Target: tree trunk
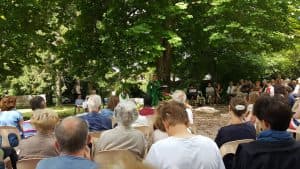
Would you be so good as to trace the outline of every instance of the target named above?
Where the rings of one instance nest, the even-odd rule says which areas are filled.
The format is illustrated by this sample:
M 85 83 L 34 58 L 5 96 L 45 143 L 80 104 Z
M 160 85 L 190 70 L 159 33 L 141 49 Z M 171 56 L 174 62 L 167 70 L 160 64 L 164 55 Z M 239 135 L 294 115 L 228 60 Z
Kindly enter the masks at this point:
M 163 53 L 162 57 L 158 58 L 157 63 L 157 73 L 158 79 L 162 81 L 163 83 L 168 84 L 169 84 L 170 80 L 171 68 L 171 46 L 168 41 L 169 40 L 165 39 L 166 38 L 162 39 L 162 44 L 165 49 L 165 51 Z
M 56 95 L 56 106 L 61 106 L 62 104 L 62 80 L 61 82 L 62 78 L 62 75 L 60 71 L 58 70 L 56 70 L 56 88 L 55 86 L 56 92 L 55 91 Z

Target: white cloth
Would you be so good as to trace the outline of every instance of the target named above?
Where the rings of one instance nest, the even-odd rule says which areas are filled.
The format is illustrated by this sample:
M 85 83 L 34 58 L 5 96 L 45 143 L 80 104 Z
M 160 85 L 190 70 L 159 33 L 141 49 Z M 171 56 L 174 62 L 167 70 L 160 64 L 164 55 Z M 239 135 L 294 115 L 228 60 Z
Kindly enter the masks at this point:
M 191 109 L 190 108 L 186 108 L 186 110 L 188 117 L 189 122 L 192 126 L 193 122 L 193 113 Z
M 202 136 L 198 135 L 190 138 L 183 138 L 169 137 L 160 141 L 152 145 L 148 154 L 145 160 L 145 163 L 149 164 L 158 169 L 225 169 L 223 161 L 219 150 L 215 142 L 209 138 Z
M 268 86 L 265 90 L 264 92 L 267 93 L 272 97 L 275 95 L 275 91 L 273 86 Z M 270 90 L 270 93 L 266 92 L 269 90 Z
M 132 127 L 146 126 L 150 126 L 149 122 L 147 118 L 147 117 L 139 115 L 138 116 L 138 117 L 136 121 L 132 124 Z

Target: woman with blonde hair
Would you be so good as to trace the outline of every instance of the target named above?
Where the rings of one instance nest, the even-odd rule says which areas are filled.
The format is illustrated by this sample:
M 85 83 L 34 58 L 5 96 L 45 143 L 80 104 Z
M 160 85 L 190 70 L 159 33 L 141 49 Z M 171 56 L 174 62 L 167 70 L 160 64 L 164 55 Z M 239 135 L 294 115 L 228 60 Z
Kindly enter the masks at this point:
M 19 146 L 20 154 L 19 153 L 20 158 L 40 157 L 51 157 L 59 155 L 55 148 L 55 137 L 53 133 L 55 127 L 59 120 L 58 114 L 55 112 L 51 110 L 47 109 L 39 109 L 34 112 L 32 117 L 31 118 L 31 122 L 37 131 L 36 135 L 29 138 L 21 141 Z

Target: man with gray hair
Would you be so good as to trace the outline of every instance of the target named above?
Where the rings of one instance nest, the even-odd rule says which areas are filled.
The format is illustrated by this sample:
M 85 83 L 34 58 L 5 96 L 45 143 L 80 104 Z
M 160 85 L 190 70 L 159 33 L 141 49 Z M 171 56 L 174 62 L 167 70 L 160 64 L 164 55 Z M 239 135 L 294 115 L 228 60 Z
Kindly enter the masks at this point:
M 98 95 L 91 95 L 88 100 L 87 103 L 89 112 L 86 114 L 80 117 L 88 122 L 90 131 L 100 131 L 107 130 L 112 128 L 112 123 L 111 119 L 105 116 L 103 116 L 100 112 L 101 101 L 101 97 Z
M 186 103 L 187 96 L 186 95 L 184 91 L 180 90 L 176 90 L 172 95 L 172 100 L 176 101 L 176 102 L 184 104 L 186 106 L 186 110 L 188 117 L 189 122 L 189 126 L 192 127 L 193 132 L 197 131 L 195 130 L 195 126 L 193 126 L 193 115 L 192 111 L 191 106 Z
M 88 134 L 88 124 L 83 120 L 77 117 L 69 117 L 64 119 L 56 126 L 55 131 L 56 142 L 55 145 L 56 149 L 60 152 L 60 156 L 56 157 L 48 158 L 40 161 L 35 169 L 98 169 L 98 165 L 90 160 L 90 151 L 87 145 L 90 143 L 90 137 Z

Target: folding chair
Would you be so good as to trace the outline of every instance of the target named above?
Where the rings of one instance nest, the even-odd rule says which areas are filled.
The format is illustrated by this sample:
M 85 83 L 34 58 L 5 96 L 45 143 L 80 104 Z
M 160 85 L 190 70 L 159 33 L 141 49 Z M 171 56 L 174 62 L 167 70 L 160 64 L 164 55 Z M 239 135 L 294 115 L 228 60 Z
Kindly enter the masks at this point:
M 129 169 L 134 167 L 134 165 L 140 162 L 141 162 L 141 160 L 131 152 L 128 150 L 111 150 L 107 151 L 104 151 L 96 152 L 94 157 L 93 160 L 95 162 L 101 166 L 101 169 L 105 169 L 120 168 Z
M 39 161 L 43 159 L 44 158 L 32 158 L 30 159 L 23 159 L 18 161 L 17 166 L 18 169 L 35 169 Z
M 255 140 L 251 139 L 241 139 L 243 140 L 238 140 L 232 141 L 225 143 L 220 147 L 220 151 L 222 156 L 222 159 L 225 155 L 230 154 L 235 154 L 237 149 L 238 145 L 242 143 L 247 143 Z

